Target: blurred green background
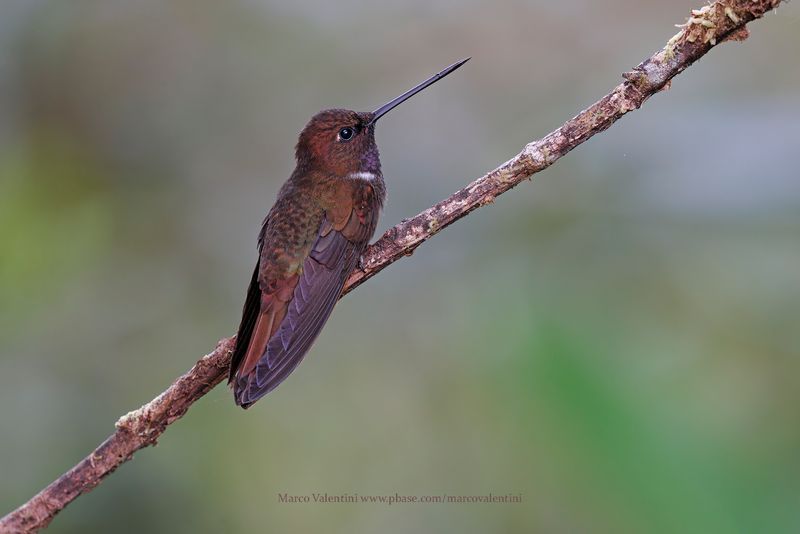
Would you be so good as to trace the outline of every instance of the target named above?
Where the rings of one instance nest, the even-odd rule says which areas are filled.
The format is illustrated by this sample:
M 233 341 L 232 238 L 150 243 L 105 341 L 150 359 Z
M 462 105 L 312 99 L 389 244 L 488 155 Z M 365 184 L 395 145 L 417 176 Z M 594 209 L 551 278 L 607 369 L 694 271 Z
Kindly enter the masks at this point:
M 160 440 L 56 518 L 50 532 L 657 532 L 800 532 L 800 184 L 796 163 L 800 136 L 800 16 L 794 3 L 754 24 L 748 42 L 721 46 L 652 100 L 536 178 L 452 227 L 342 301 L 303 365 L 285 384 L 246 413 L 235 407 L 227 389 L 218 386 Z M 0 21 L 0 514 L 14 508 L 90 451 L 112 431 L 116 418 L 152 398 L 236 327 L 253 263 L 258 226 L 292 167 L 295 136 L 314 112 L 331 106 L 370 110 L 460 57 L 474 57 L 463 69 L 392 113 L 377 130 L 390 197 L 378 232 L 427 207 L 511 156 L 610 90 L 628 70 L 664 44 L 697 1 L 413 1 L 401 3 L 236 1 L 2 0 Z M 523 494 L 523 504 L 280 504 L 279 494 Z

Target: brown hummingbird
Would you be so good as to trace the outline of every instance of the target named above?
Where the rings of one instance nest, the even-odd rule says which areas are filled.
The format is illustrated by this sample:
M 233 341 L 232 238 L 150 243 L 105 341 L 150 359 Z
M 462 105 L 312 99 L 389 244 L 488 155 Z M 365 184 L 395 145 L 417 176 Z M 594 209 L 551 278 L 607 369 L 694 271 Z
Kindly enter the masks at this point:
M 361 257 L 374 233 L 385 196 L 385 188 L 374 132 L 376 121 L 393 108 L 463 65 L 468 58 L 448 67 L 372 112 L 359 112 L 342 109 L 323 110 L 314 116 L 301 132 L 295 150 L 296 168 L 280 190 L 275 203 L 264 220 L 258 239 L 259 256 L 247 294 L 229 374 L 236 403 L 245 409 L 279 385 L 300 363 L 328 319 L 350 273 L 359 266 Z

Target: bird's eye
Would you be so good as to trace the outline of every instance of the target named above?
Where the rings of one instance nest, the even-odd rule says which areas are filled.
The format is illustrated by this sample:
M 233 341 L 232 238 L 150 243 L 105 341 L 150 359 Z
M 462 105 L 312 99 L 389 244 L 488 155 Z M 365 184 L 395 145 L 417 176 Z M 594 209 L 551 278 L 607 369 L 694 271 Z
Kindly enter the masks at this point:
M 347 141 L 351 139 L 355 133 L 353 128 L 348 127 L 344 127 L 346 128 L 342 128 L 338 133 L 338 136 L 337 136 L 340 141 Z

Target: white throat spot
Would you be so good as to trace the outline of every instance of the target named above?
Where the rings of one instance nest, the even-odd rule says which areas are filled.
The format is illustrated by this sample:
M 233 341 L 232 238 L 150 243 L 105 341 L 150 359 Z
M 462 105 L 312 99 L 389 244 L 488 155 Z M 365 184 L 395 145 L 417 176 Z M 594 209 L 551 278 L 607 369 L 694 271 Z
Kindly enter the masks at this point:
M 354 172 L 349 174 L 349 178 L 354 179 L 358 179 L 368 181 L 373 181 L 377 179 L 377 175 L 375 173 L 364 171 L 360 171 L 358 172 Z

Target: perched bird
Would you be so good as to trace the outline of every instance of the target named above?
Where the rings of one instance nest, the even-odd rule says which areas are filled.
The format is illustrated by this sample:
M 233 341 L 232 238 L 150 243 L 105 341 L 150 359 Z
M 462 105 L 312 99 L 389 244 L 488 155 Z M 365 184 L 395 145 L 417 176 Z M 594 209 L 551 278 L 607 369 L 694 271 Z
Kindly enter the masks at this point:
M 374 132 L 376 121 L 396 106 L 452 72 L 465 63 L 468 58 L 452 65 L 372 112 L 359 112 L 341 109 L 325 110 L 315 115 L 301 132 L 296 147 L 296 168 L 280 190 L 276 201 L 263 222 L 258 241 L 259 256 L 247 294 L 228 379 L 237 404 L 245 409 L 279 385 L 298 365 L 327 321 L 349 275 L 359 264 L 362 255 L 375 231 L 385 197 L 385 188 Z

